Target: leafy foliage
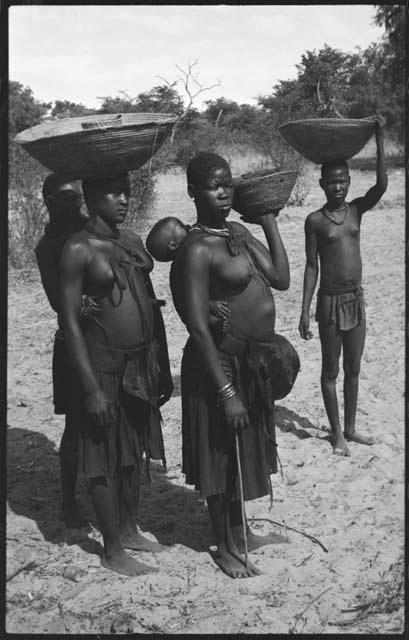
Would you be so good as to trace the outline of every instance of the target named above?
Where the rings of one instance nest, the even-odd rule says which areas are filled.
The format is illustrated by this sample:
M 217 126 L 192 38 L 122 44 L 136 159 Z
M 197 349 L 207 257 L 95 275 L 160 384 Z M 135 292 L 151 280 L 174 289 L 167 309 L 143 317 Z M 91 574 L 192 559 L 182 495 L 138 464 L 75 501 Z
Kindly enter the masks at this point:
M 20 82 L 10 81 L 9 84 L 9 135 L 13 136 L 25 129 L 40 123 L 42 118 L 51 106 L 51 103 L 45 103 L 35 99 L 32 90 L 28 87 L 24 87 Z
M 62 101 L 60 100 L 56 100 L 53 107 L 51 112 L 51 116 L 58 118 L 64 118 L 77 117 L 94 114 L 98 111 L 86 107 L 80 103 L 76 103 L 66 100 Z
M 175 165 L 185 169 L 191 157 L 199 151 L 212 151 L 223 154 L 229 161 L 251 150 L 259 163 L 253 170 L 260 167 L 297 168 L 301 174 L 293 193 L 293 204 L 302 204 L 306 195 L 307 170 L 303 158 L 286 144 L 278 132 L 278 126 L 288 120 L 312 117 L 341 116 L 358 118 L 380 113 L 385 117 L 388 135 L 403 148 L 404 130 L 405 8 L 401 5 L 376 5 L 374 22 L 384 28 L 384 36 L 364 50 L 357 49 L 354 53 L 341 51 L 326 44 L 319 50 L 305 51 L 297 66 L 297 78 L 281 80 L 274 85 L 270 94 L 259 97 L 257 106 L 238 103 L 225 97 L 207 101 L 201 112 L 192 105 L 199 94 L 216 86 L 205 87 L 199 82 L 195 63 L 188 64 L 187 71 L 177 66 L 182 76 L 172 84 L 167 81 L 133 97 L 123 90 L 116 96 L 101 97 L 101 107 L 97 110 L 65 100 L 47 104 L 35 99 L 30 88 L 12 80 L 9 84 L 9 107 L 10 135 L 39 123 L 49 109 L 53 118 L 73 117 L 97 113 L 161 112 L 181 115 L 173 134 L 149 163 L 131 175 L 133 193 L 127 225 L 138 230 L 144 229 L 155 197 L 156 175 Z M 39 191 L 47 170 L 10 142 L 10 202 L 11 210 L 10 259 L 17 265 L 32 257 L 32 249 L 44 223 L 45 215 Z M 177 88 L 184 90 L 186 106 Z

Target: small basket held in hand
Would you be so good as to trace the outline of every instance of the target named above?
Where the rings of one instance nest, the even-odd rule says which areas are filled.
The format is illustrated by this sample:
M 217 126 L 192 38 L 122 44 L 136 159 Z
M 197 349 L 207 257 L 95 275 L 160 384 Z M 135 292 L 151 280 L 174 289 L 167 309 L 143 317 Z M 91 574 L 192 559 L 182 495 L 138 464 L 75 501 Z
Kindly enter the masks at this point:
M 250 219 L 255 219 L 263 215 L 281 210 L 287 203 L 297 178 L 298 172 L 295 170 L 273 172 L 269 170 L 250 173 L 234 179 L 234 187 L 233 208 L 244 217 Z

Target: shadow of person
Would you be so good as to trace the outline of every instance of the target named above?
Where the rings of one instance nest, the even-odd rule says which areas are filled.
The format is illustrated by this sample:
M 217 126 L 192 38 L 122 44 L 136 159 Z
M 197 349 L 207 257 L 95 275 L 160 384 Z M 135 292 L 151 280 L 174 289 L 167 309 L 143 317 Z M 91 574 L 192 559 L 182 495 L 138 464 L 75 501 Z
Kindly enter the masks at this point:
M 315 425 L 306 417 L 303 417 L 290 409 L 281 405 L 276 405 L 275 410 L 275 423 L 277 428 L 284 432 L 290 432 L 300 439 L 304 439 L 313 437 L 315 436 L 305 429 L 312 429 L 316 431 L 325 432 L 323 428 Z M 327 435 L 318 439 L 328 440 L 329 436 Z
M 67 530 L 61 518 L 61 496 L 59 456 L 54 443 L 41 433 L 10 426 L 7 430 L 7 498 L 10 509 L 17 515 L 22 516 L 35 521 L 45 540 L 57 544 L 64 542 L 68 544 L 77 544 L 86 552 L 99 555 L 103 552 L 101 545 L 96 541 L 88 537 L 89 527 L 78 530 Z M 83 516 L 90 521 L 90 503 Z M 81 487 L 77 485 L 77 492 L 82 494 Z
M 61 517 L 61 499 L 59 455 L 54 443 L 41 433 L 10 426 L 7 431 L 7 496 L 9 507 L 13 513 L 35 521 L 45 540 L 55 544 L 76 544 L 87 553 L 102 555 L 103 550 L 100 543 L 88 537 L 90 528 L 67 530 Z M 204 502 L 195 490 L 171 482 L 177 477 L 166 474 L 160 463 L 150 462 L 152 482 L 151 486 L 142 478 L 141 494 L 138 523 L 142 530 L 153 534 L 162 545 L 169 546 L 180 543 L 196 551 L 205 551 L 214 543 Z M 77 492 L 82 514 L 93 526 L 97 527 L 91 501 L 86 488 L 86 480 L 80 477 L 77 487 Z
M 175 544 L 181 544 L 195 551 L 208 551 L 210 545 L 215 544 L 210 526 L 205 502 L 196 490 L 171 482 L 177 480 L 183 481 L 181 476 L 168 475 L 159 463 L 151 462 L 151 473 L 152 481 L 150 487 L 146 481 L 142 483 L 138 523 L 143 531 L 152 533 L 161 544 L 168 546 Z

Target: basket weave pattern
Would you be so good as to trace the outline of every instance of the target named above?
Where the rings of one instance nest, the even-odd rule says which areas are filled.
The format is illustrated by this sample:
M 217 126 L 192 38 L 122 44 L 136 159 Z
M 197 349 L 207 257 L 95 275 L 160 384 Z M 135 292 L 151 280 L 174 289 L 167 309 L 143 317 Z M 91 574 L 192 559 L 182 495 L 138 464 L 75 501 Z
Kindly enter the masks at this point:
M 286 204 L 288 200 L 295 183 L 298 173 L 297 171 L 282 171 L 273 173 L 269 172 L 258 173 L 240 177 L 234 180 L 234 189 L 233 208 L 242 215 L 249 218 L 254 218 L 283 208 Z
M 176 119 L 174 115 L 154 113 L 98 115 L 64 119 L 42 124 L 19 133 L 13 140 L 21 145 L 34 157 L 49 169 L 54 172 L 80 178 L 115 174 L 140 168 L 161 146 L 169 134 Z
M 288 122 L 279 127 L 280 134 L 289 144 L 306 158 L 318 164 L 330 161 L 350 159 L 362 149 L 373 134 L 375 126 L 375 119 L 368 119 L 317 118 Z

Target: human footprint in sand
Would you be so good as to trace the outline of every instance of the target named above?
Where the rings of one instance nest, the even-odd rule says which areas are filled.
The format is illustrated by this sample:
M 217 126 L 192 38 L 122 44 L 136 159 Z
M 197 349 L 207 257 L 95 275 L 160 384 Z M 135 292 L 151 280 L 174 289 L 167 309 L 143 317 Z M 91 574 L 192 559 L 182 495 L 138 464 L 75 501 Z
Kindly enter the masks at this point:
M 270 473 L 277 473 L 277 460 L 274 421 L 274 400 L 272 396 L 268 365 L 274 336 L 275 308 L 271 288 L 286 290 L 289 285 L 289 269 L 287 257 L 279 232 L 275 214 L 271 213 L 252 221 L 262 226 L 269 249 L 260 242 L 240 223 L 225 221 L 231 210 L 233 194 L 232 176 L 227 162 L 216 154 L 201 153 L 190 161 L 187 172 L 188 192 L 196 207 L 197 221 L 189 230 L 172 263 L 170 277 L 172 294 L 175 306 L 190 335 L 183 354 L 181 375 L 182 409 L 183 470 L 188 484 L 194 484 L 206 500 L 217 543 L 217 549 L 214 558 L 219 567 L 233 579 L 258 575 L 260 571 L 251 561 L 246 564 L 243 555 L 242 521 L 239 490 L 235 465 L 234 431 L 238 431 L 241 439 L 240 456 L 245 500 L 255 499 L 270 493 Z M 228 332 L 214 331 L 209 322 L 210 300 L 228 302 L 230 312 Z M 246 525 L 249 550 L 278 541 L 276 536 L 255 536 Z
M 67 241 L 62 254 L 60 270 L 61 308 L 67 348 L 76 373 L 69 410 L 71 419 L 79 427 L 79 470 L 87 474 L 91 496 L 104 542 L 103 566 L 119 573 L 132 576 L 154 570 L 130 556 L 124 549 L 158 552 L 162 546 L 145 538 L 137 529 L 142 457 L 165 460 L 159 407 L 169 399 L 173 388 L 163 319 L 150 280 L 153 261 L 144 248 L 141 238 L 133 232 L 119 228 L 126 218 L 130 194 L 130 182 L 128 173 L 113 177 L 84 180 L 82 184 L 84 198 L 90 214 L 90 221 Z M 80 327 L 81 298 L 84 293 L 97 301 L 98 311 L 90 317 L 85 328 Z
M 347 440 L 371 446 L 375 439 L 357 432 L 355 426 L 360 366 L 366 331 L 365 304 L 361 283 L 362 267 L 360 248 L 360 228 L 363 213 L 373 208 L 385 193 L 387 186 L 383 130 L 383 119 L 378 117 L 375 132 L 377 151 L 376 183 L 363 197 L 359 197 L 350 202 L 346 201 L 350 183 L 349 169 L 346 161 L 323 163 L 321 170 L 320 185 L 328 200 L 323 207 L 308 216 L 305 223 L 306 265 L 305 269 L 302 307 L 299 329 L 302 338 L 308 340 L 313 337 L 309 329 L 309 311 L 318 275 L 318 257 L 320 266 L 320 285 L 317 297 L 316 319 L 318 323 L 322 355 L 321 386 L 325 406 L 331 428 L 333 453 L 340 456 L 350 456 Z M 336 387 L 341 347 L 343 351 L 344 385 L 344 433 L 340 425 Z

